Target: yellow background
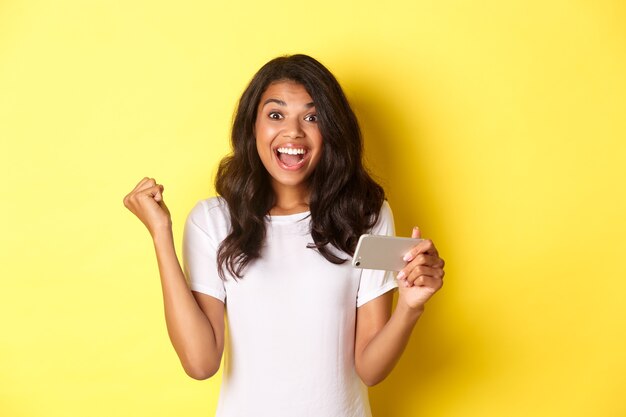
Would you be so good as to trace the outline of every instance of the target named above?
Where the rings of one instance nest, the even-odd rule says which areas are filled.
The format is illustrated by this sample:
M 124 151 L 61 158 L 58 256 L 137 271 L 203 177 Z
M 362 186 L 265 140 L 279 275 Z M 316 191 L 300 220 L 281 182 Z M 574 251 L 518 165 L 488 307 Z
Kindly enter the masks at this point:
M 228 132 L 235 103 L 251 76 L 264 62 L 280 54 L 303 52 L 318 58 L 336 74 L 358 114 L 364 130 L 369 165 L 387 189 L 400 234 L 408 235 L 414 223 L 434 240 L 447 263 L 446 286 L 431 302 L 394 374 L 370 392 L 374 416 L 626 416 L 626 254 L 626 4 L 622 1 L 453 1 L 267 2 L 4 0 L 0 3 L 0 167 L 1 171 L 0 406 L 1 416 L 211 416 L 215 407 L 220 377 L 201 383 L 186 377 L 168 340 L 164 322 L 158 273 L 149 234 L 122 204 L 122 199 L 144 175 L 164 184 L 179 250 L 185 216 L 197 200 L 213 195 L 212 183 L 217 163 L 228 150 Z

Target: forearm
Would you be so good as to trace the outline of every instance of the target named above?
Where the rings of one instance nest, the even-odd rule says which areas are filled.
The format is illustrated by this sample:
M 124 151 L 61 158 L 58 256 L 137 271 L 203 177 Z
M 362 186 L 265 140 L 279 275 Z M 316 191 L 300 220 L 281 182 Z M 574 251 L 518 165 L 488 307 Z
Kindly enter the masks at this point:
M 163 295 L 165 316 L 168 333 L 171 341 L 187 374 L 195 379 L 204 379 L 210 377 L 218 370 L 223 348 L 223 344 L 218 341 L 211 323 L 194 298 L 187 284 L 176 254 L 171 229 L 154 235 L 153 240 L 159 269 Z
M 369 386 L 375 385 L 385 379 L 393 369 L 407 345 L 413 329 L 423 311 L 412 309 L 405 304 L 399 302 L 397 306 L 389 320 L 385 325 L 356 358 L 357 371 L 362 380 Z

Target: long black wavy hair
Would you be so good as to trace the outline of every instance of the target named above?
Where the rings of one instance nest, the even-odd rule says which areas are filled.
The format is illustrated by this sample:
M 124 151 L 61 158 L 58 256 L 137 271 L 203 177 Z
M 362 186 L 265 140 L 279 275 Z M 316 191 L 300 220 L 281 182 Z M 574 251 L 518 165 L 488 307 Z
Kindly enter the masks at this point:
M 258 155 L 254 130 L 258 106 L 262 95 L 271 83 L 282 81 L 292 81 L 303 85 L 313 100 L 318 118 L 318 125 L 323 141 L 322 154 L 319 162 L 309 179 L 310 199 L 311 235 L 314 241 L 307 246 L 317 251 L 329 261 L 337 265 L 347 261 L 329 250 L 329 244 L 352 257 L 358 238 L 376 223 L 385 197 L 383 188 L 372 179 L 363 166 L 362 157 L 362 136 L 357 120 L 338 82 L 329 70 L 316 60 L 306 55 L 300 54 L 275 58 L 268 62 L 256 73 L 240 98 L 234 118 L 231 137 L 232 153 L 220 162 L 215 182 L 216 191 L 227 202 L 231 225 L 230 233 L 220 244 L 217 257 L 220 278 L 225 279 L 224 267 L 235 277 L 242 278 L 245 267 L 253 260 L 259 258 L 266 231 L 265 218 L 274 204 L 274 194 L 268 173 Z

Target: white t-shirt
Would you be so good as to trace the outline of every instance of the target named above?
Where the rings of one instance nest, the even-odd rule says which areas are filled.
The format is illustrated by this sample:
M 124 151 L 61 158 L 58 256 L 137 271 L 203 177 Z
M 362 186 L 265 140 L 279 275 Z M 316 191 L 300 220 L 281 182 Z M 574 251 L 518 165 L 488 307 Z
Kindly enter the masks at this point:
M 356 308 L 398 286 L 392 273 L 352 268 L 349 255 L 341 253 L 349 260 L 340 265 L 332 264 L 316 251 L 305 246 L 313 241 L 310 232 L 310 212 L 266 217 L 266 239 L 259 259 L 252 261 L 244 271 L 243 278 L 236 281 L 227 274 L 226 282 L 220 279 L 217 272 L 216 255 L 220 242 L 227 236 L 230 226 L 227 205 L 223 198 L 216 197 L 199 201 L 189 214 L 185 225 L 183 243 L 184 270 L 192 290 L 213 296 L 225 303 L 228 327 L 222 383 L 216 417 L 371 417 L 366 387 L 357 375 L 354 364 L 355 319 Z M 378 221 L 370 233 L 388 235 L 394 235 L 393 214 L 385 201 Z

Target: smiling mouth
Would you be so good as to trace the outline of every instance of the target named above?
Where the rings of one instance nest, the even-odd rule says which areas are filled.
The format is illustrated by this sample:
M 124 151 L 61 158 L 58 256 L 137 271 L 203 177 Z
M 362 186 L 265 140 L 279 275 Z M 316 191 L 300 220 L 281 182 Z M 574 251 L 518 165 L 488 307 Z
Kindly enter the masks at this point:
M 304 148 L 282 147 L 278 147 L 275 151 L 278 160 L 285 168 L 292 169 L 298 168 L 303 162 L 308 155 L 308 151 Z

